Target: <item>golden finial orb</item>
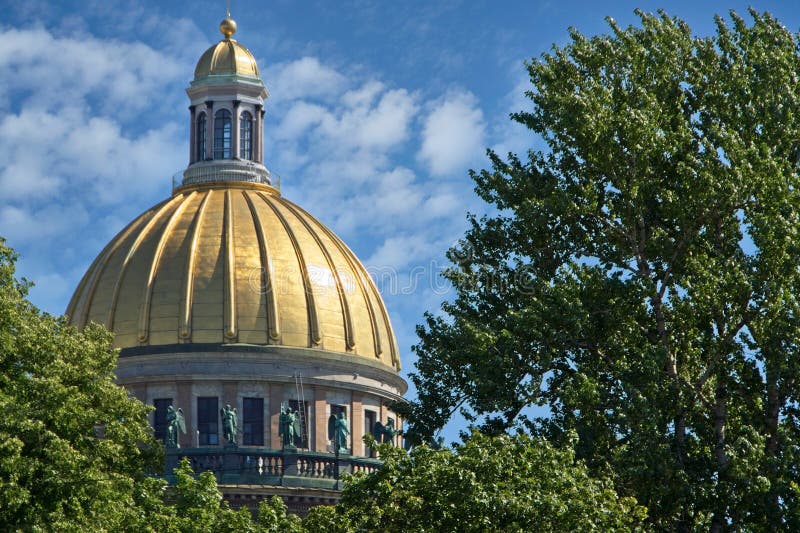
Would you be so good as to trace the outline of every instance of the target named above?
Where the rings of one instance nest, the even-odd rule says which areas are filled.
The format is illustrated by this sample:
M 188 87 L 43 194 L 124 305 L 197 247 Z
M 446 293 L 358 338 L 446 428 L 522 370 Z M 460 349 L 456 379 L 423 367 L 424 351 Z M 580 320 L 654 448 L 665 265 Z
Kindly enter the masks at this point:
M 220 24 L 220 32 L 228 39 L 235 33 L 237 29 L 237 25 L 235 21 L 228 15 Z

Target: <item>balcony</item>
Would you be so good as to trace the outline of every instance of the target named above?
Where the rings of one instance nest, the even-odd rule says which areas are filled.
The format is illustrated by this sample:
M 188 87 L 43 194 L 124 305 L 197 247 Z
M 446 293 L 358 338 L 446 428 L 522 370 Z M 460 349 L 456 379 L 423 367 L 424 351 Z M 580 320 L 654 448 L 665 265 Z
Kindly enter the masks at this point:
M 331 453 L 302 451 L 277 450 L 266 448 L 244 447 L 239 448 L 203 447 L 199 448 L 166 449 L 165 473 L 170 473 L 165 476 L 168 481 L 174 482 L 173 470 L 184 456 L 188 458 L 194 471 L 198 473 L 212 471 L 220 485 L 264 485 L 290 487 L 301 487 L 338 490 L 340 487 L 338 481 L 343 474 L 362 472 L 370 473 L 380 468 L 381 464 L 380 460 L 343 454 L 337 456 Z
M 174 174 L 172 178 L 172 186 L 173 192 L 177 189 L 190 185 L 208 183 L 239 182 L 257 183 L 271 186 L 276 189 L 280 190 L 280 177 L 270 172 L 264 165 L 252 161 L 235 159 L 222 159 L 198 162 L 191 165 L 185 170 Z

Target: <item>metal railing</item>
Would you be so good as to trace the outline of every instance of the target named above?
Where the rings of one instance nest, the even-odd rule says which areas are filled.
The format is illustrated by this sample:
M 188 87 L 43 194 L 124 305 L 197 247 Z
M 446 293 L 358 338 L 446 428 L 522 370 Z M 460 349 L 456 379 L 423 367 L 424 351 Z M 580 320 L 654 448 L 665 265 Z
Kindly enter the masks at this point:
M 268 185 L 280 190 L 280 176 L 271 172 L 262 165 L 250 161 L 232 160 L 220 160 L 195 163 L 184 170 L 172 175 L 172 190 L 188 185 L 208 183 L 227 182 L 242 182 Z

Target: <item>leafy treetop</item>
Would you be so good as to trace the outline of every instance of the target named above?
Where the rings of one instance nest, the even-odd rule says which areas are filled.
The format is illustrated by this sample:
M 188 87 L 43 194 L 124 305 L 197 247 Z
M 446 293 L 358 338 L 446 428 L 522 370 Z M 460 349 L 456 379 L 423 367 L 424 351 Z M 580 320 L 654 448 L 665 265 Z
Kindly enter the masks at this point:
M 456 298 L 419 327 L 418 362 L 412 378 L 420 395 L 407 410 L 416 439 L 428 439 L 459 409 L 482 430 L 493 435 L 516 427 L 560 444 L 577 432 L 577 452 L 597 475 L 611 474 L 618 488 L 648 508 L 650 524 L 661 530 L 800 529 L 800 501 L 797 482 L 800 315 L 800 85 L 800 39 L 769 15 L 751 11 L 751 24 L 732 12 L 729 21 L 718 17 L 715 35 L 696 38 L 681 19 L 639 12 L 640 25 L 623 28 L 609 19 L 610 33 L 589 38 L 572 29 L 570 42 L 528 63 L 533 110 L 511 116 L 543 139 L 547 149 L 503 158 L 490 151 L 491 169 L 472 174 L 479 196 L 494 207 L 496 215 L 470 219 L 471 227 L 449 254 L 454 266 L 445 274 L 456 288 Z

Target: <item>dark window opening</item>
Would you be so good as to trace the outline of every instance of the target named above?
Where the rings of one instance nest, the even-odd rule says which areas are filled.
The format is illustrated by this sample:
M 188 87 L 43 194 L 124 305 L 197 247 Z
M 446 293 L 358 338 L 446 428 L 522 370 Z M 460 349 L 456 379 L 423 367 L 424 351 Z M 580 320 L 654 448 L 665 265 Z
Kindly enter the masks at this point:
M 375 411 L 365 410 L 364 413 L 364 420 L 365 424 L 364 431 L 365 434 L 369 434 L 374 436 L 376 421 L 377 423 L 377 414 Z M 368 457 L 374 457 L 376 452 L 370 447 L 365 447 L 365 455 Z
M 214 159 L 227 159 L 231 158 L 231 144 L 232 138 L 231 113 L 227 110 L 222 109 L 216 112 L 214 116 Z
M 241 114 L 240 121 L 240 152 L 239 157 L 242 159 L 252 160 L 252 115 L 246 111 Z
M 199 433 L 199 446 L 210 445 L 219 445 L 219 435 L 218 431 L 219 421 L 219 414 L 218 399 L 215 397 L 199 397 L 197 400 L 197 429 Z
M 171 397 L 166 399 L 156 399 L 152 402 L 155 408 L 153 415 L 153 426 L 155 439 L 164 442 L 166 437 L 167 423 L 167 414 L 168 408 L 172 405 L 172 401 Z
M 243 432 L 242 445 L 263 446 L 264 442 L 263 436 L 264 406 L 263 398 L 243 398 Z

